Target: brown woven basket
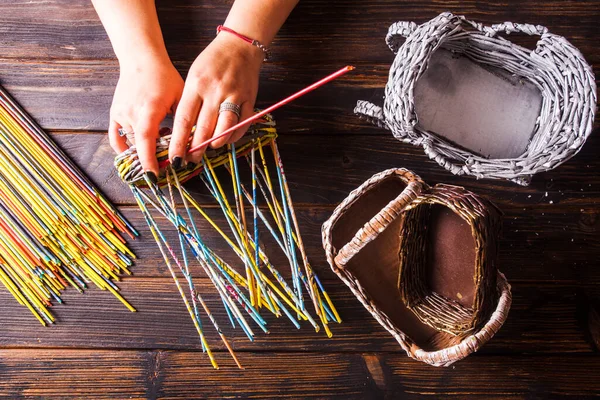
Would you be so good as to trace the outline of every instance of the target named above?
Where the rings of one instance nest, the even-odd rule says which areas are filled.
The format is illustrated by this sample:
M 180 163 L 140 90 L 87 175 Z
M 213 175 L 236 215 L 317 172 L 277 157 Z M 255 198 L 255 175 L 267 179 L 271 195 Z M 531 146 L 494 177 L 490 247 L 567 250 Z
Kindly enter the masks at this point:
M 490 339 L 505 321 L 511 302 L 510 288 L 504 276 L 496 270 L 497 240 L 500 229 L 501 213 L 493 204 L 462 188 L 442 184 L 430 187 L 416 175 L 404 169 L 391 169 L 375 175 L 354 191 L 338 206 L 331 217 L 323 226 L 323 241 L 329 263 L 336 274 L 346 283 L 367 309 L 397 340 L 410 357 L 437 366 L 446 366 L 469 355 Z

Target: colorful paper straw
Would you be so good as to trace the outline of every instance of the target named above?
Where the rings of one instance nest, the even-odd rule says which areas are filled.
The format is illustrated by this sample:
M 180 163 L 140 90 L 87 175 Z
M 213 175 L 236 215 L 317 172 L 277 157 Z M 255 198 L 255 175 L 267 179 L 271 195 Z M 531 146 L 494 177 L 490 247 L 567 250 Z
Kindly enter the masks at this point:
M 201 338 L 202 348 L 206 351 L 213 366 L 218 367 L 201 325 L 196 300 L 200 304 L 238 366 L 242 367 L 214 316 L 206 306 L 202 296 L 194 287 L 187 251 L 191 253 L 218 292 L 232 326 L 240 326 L 250 340 L 254 340 L 254 334 L 247 316 L 267 334 L 266 322 L 260 314 L 260 309 L 266 309 L 277 317 L 285 315 L 295 327 L 300 328 L 298 321 L 308 321 L 318 332 L 320 328 L 304 303 L 307 296 L 328 337 L 332 335 L 328 325 L 333 321 L 341 323 L 338 313 L 308 261 L 276 142 L 275 124 L 269 113 L 353 69 L 346 67 L 245 120 L 228 130 L 188 150 L 194 152 L 240 127 L 254 123 L 241 141 L 224 149 L 206 151 L 202 162 L 192 170 L 174 171 L 168 160 L 169 134 L 157 139 L 156 153 L 159 165 L 163 170 L 156 183 L 150 182 L 145 175 L 134 146 L 116 157 L 115 166 L 120 176 L 130 187 L 151 230 L 181 296 Z M 205 243 L 190 210 L 194 208 L 223 239 L 242 264 L 236 269 L 228 264 Z M 219 226 L 180 183 L 198 175 L 210 194 L 215 198 L 227 226 Z M 262 243 L 259 227 L 262 223 L 287 258 L 291 272 L 291 285 L 270 261 Z M 148 205 L 166 219 L 178 232 L 181 254 L 176 254 L 175 248 L 169 244 L 151 213 Z M 238 163 L 239 158 L 246 158 L 250 167 L 251 182 L 249 191 L 243 184 Z M 182 288 L 173 263 L 178 267 L 179 273 L 187 280 L 191 292 L 189 300 Z M 220 180 L 217 168 L 227 169 L 231 179 L 230 187 Z M 261 211 L 256 189 L 261 193 L 269 213 Z M 181 197 L 185 213 L 180 212 L 175 202 L 175 192 Z M 265 149 L 271 149 L 272 160 L 268 160 Z M 273 179 L 270 171 L 276 171 Z M 256 155 L 257 149 L 260 157 L 260 162 Z M 227 197 L 232 193 L 233 201 Z
M 284 316 L 300 329 L 299 321 L 308 321 L 318 332 L 320 328 L 305 304 L 306 296 L 327 335 L 331 337 L 330 322 L 341 322 L 339 315 L 309 263 L 304 248 L 276 140 L 275 124 L 269 114 L 260 123 L 253 125 L 245 138 L 225 150 L 209 151 L 194 171 L 176 171 L 168 164 L 157 184 L 150 182 L 141 172 L 134 146 L 116 158 L 116 167 L 123 179 L 127 181 L 151 229 L 179 292 L 200 336 L 202 345 L 214 367 L 218 365 L 202 327 L 195 302 L 199 302 L 238 366 L 242 367 L 215 317 L 208 309 L 202 295 L 195 288 L 192 279 L 193 265 L 188 263 L 187 251 L 191 252 L 201 269 L 212 282 L 220 296 L 231 324 L 240 327 L 252 342 L 255 336 L 251 322 L 267 333 L 266 322 L 259 312 L 264 308 L 277 317 Z M 229 265 L 205 243 L 192 215 L 193 208 L 223 239 L 240 261 L 238 267 Z M 181 185 L 182 181 L 198 174 L 210 194 L 215 198 L 226 224 L 220 227 L 204 208 Z M 287 280 L 271 262 L 259 238 L 267 238 L 267 234 L 260 235 L 261 225 L 271 235 L 289 262 L 291 281 Z M 180 254 L 168 243 L 151 212 L 151 208 L 166 219 L 178 232 L 180 241 L 187 243 L 187 249 L 180 245 Z M 238 159 L 248 159 L 251 180 L 249 191 L 242 180 Z M 157 142 L 157 157 L 163 162 L 168 154 L 169 136 L 165 136 Z M 185 294 L 179 282 L 181 276 L 188 281 L 190 295 Z M 219 168 L 225 168 L 231 179 L 221 181 L 221 174 L 217 173 Z M 183 209 L 175 203 L 175 194 L 181 198 Z M 265 203 L 260 204 L 258 197 L 260 191 Z
M 128 273 L 135 256 L 127 247 L 121 233 L 134 237 L 138 235 L 135 230 L 47 135 L 4 90 L 0 88 L 0 281 L 21 305 L 25 306 L 44 325 L 56 321 L 49 309 L 53 302 L 62 303 L 61 294 L 69 285 L 81 292 L 91 283 L 103 290 L 111 291 L 130 311 L 136 311 L 121 295 L 113 281 L 118 281 L 121 273 Z

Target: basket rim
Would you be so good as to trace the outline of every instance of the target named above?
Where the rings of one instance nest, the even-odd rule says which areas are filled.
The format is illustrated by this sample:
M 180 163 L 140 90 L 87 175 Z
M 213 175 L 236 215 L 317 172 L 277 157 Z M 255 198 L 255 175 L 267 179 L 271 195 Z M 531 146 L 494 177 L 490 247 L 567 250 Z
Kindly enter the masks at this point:
M 512 302 L 511 286 L 502 272 L 498 271 L 497 282 L 497 287 L 499 294 L 496 307 L 490 317 L 481 328 L 462 339 L 459 343 L 443 349 L 432 351 L 427 351 L 418 346 L 412 338 L 394 325 L 386 314 L 377 310 L 371 300 L 370 296 L 354 283 L 355 277 L 345 269 L 335 273 L 350 289 L 367 310 L 396 340 L 409 357 L 436 367 L 446 367 L 465 358 L 469 355 L 477 351 L 497 333 L 507 319 Z
M 353 206 L 355 202 L 359 200 L 361 193 L 366 193 L 388 178 L 395 177 L 404 181 L 407 186 L 398 196 L 404 195 L 407 189 L 414 190 L 418 196 L 429 187 L 420 177 L 408 169 L 402 168 L 390 168 L 374 175 L 366 181 L 362 183 L 359 187 L 351 191 L 349 195 L 337 206 L 331 216 L 322 226 L 322 232 L 331 231 L 335 225 L 343 215 L 343 211 Z M 359 229 L 355 236 L 348 244 L 353 243 L 369 222 Z M 338 249 L 335 253 L 340 254 L 342 249 Z M 337 262 L 331 265 L 338 265 Z M 390 201 L 391 204 L 395 199 Z
M 415 346 L 412 356 L 416 359 L 437 366 L 448 366 L 455 362 L 460 360 L 477 351 L 495 335 L 507 319 L 512 300 L 511 286 L 502 272 L 498 271 L 497 280 L 497 287 L 499 294 L 496 307 L 488 320 L 479 330 L 467 336 L 457 344 L 437 351 L 427 351 Z

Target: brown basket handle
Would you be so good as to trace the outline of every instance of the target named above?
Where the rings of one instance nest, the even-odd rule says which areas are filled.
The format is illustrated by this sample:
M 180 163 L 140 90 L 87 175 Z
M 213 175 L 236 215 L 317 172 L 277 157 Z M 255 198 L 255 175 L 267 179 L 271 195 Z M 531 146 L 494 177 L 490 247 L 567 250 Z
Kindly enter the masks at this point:
M 423 182 L 419 181 L 410 181 L 405 189 L 396 198 L 392 200 L 358 231 L 350 241 L 340 249 L 335 258 L 336 265 L 340 268 L 344 268 L 347 263 L 362 249 L 370 242 L 377 238 L 387 227 L 401 215 L 404 211 L 419 195 L 422 191 L 423 186 Z

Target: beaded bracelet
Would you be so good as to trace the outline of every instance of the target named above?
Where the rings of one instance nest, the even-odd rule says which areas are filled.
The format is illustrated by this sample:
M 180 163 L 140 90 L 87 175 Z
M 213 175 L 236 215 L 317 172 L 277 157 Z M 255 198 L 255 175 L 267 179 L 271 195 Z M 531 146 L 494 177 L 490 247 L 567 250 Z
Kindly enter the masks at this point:
M 248 43 L 259 48 L 264 54 L 264 61 L 270 60 L 271 54 L 270 49 L 262 44 L 257 40 L 250 38 L 222 25 L 219 25 L 216 31 L 217 35 L 222 31 L 230 33 L 234 35 Z

